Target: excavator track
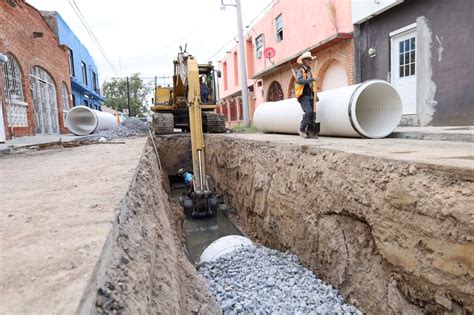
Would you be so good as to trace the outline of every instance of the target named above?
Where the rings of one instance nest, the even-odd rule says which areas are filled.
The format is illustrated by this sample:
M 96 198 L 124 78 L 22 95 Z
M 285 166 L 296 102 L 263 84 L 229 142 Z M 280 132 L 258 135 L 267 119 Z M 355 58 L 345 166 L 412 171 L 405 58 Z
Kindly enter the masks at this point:
M 219 114 L 214 112 L 203 112 L 203 116 L 206 118 L 203 121 L 204 126 L 204 130 L 209 133 L 223 133 L 226 131 L 225 124 L 225 117 L 223 114 Z
M 173 134 L 174 130 L 174 121 L 173 114 L 169 113 L 155 113 L 153 117 L 153 128 L 155 135 Z

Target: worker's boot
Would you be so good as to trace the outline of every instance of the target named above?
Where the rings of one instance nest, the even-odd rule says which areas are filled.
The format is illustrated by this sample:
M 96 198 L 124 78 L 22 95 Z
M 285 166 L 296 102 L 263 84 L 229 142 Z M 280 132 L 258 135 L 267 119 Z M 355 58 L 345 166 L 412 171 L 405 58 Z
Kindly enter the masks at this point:
M 299 135 L 304 138 L 308 138 L 308 136 L 306 132 L 307 131 L 299 131 Z

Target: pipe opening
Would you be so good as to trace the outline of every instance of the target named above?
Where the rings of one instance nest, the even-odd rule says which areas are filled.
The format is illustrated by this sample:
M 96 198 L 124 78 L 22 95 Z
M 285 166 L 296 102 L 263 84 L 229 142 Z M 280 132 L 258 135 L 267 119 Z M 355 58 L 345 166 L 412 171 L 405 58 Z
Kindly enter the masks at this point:
M 82 136 L 92 133 L 96 130 L 98 123 L 97 117 L 93 111 L 87 107 L 83 106 L 78 106 L 70 110 L 67 115 L 66 118 L 67 125 L 70 131 L 77 135 Z
M 380 138 L 388 136 L 397 126 L 401 118 L 402 112 L 402 105 L 401 100 L 396 90 L 388 84 L 380 81 L 375 82 L 368 82 L 366 86 L 360 89 L 361 91 L 357 97 L 355 103 L 355 113 L 353 121 L 356 128 L 363 136 L 371 138 Z M 352 110 L 354 115 L 354 108 Z

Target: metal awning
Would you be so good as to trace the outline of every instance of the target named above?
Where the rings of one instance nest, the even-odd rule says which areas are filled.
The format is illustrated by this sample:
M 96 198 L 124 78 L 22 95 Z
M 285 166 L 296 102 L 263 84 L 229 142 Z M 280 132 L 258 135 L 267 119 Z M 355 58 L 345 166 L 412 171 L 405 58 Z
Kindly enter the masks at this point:
M 104 102 L 106 98 L 102 96 L 96 92 L 86 87 L 82 84 L 74 80 L 71 80 L 71 85 L 72 89 L 80 92 L 86 95 L 90 98 L 92 99 L 96 99 L 102 102 Z

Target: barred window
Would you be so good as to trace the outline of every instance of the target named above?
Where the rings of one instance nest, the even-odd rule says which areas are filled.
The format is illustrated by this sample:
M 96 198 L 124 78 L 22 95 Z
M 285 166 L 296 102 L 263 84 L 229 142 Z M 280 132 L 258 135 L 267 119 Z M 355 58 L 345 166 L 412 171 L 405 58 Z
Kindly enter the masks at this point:
M 28 104 L 24 100 L 21 72 L 16 58 L 11 54 L 7 54 L 8 60 L 4 65 L 4 89 L 7 105 L 7 118 L 9 127 L 24 127 L 28 126 L 27 112 Z
M 63 114 L 64 123 L 66 126 L 66 115 L 68 112 L 70 108 L 69 105 L 69 95 L 67 87 L 65 83 L 63 82 L 61 86 L 61 99 Z

